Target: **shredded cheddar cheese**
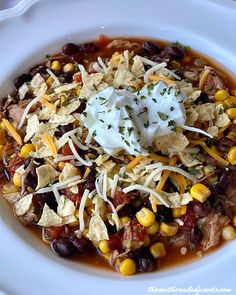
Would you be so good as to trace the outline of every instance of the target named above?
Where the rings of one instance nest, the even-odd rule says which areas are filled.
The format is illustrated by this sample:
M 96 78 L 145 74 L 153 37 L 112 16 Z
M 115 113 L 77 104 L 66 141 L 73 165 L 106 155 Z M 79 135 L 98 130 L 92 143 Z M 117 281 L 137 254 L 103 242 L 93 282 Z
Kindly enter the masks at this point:
M 52 154 L 54 158 L 57 156 L 57 149 L 53 141 L 53 140 L 50 135 L 49 135 L 45 133 L 44 135 L 43 133 L 43 138 L 45 141 Z
M 173 84 L 176 82 L 165 77 L 162 77 L 158 75 L 150 75 L 149 78 L 149 80 L 154 81 L 163 81 L 167 83 L 165 84 L 171 85 L 169 84 Z
M 157 186 L 156 187 L 156 191 L 159 192 L 162 190 L 171 172 L 172 171 L 165 170 L 167 171 L 164 171 L 162 176 Z M 177 156 L 173 156 L 170 161 L 169 164 L 169 166 L 174 166 L 177 162 L 178 158 Z
M 45 97 L 40 97 L 42 98 L 38 101 L 42 102 L 40 103 L 44 105 L 50 110 L 56 111 L 56 106 L 47 101 Z
M 21 137 L 17 132 L 10 122 L 6 119 L 3 118 L 2 121 L 5 127 L 10 134 L 15 140 L 19 145 L 22 145 L 22 141 Z
M 151 158 L 156 161 L 165 163 L 169 163 L 170 159 L 167 157 L 161 156 L 153 153 L 149 155 L 150 157 Z
M 205 70 L 202 75 L 199 82 L 199 87 L 198 87 L 201 91 L 203 89 L 206 79 L 208 76 L 210 72 L 210 70 Z
M 184 194 L 187 186 L 187 182 L 185 177 L 183 175 L 175 173 L 172 173 L 171 177 L 177 182 L 179 189 L 180 193 L 183 194 Z
M 223 165 L 228 167 L 229 163 L 228 161 L 224 159 L 213 150 L 206 145 L 205 142 L 194 140 L 190 140 L 191 144 L 199 145 L 203 148 L 205 152 L 211 156 L 213 158 Z
M 144 159 L 146 157 L 142 156 L 139 156 L 137 157 L 132 160 L 127 164 L 126 169 L 128 171 L 132 169 L 140 163 L 140 161 Z

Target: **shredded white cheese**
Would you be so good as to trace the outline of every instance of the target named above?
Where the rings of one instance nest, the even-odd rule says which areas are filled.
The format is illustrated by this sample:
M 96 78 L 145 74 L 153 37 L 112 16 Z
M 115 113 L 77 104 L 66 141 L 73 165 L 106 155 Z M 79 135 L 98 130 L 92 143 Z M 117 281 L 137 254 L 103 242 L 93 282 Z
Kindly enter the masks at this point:
M 101 57 L 98 57 L 97 59 L 99 64 L 105 73 L 107 71 L 107 67 L 103 61 Z
M 201 129 L 197 128 L 184 125 L 179 125 L 179 127 L 181 127 L 183 129 L 190 131 L 199 133 L 211 138 L 213 138 L 213 137 L 210 133 L 206 132 Z
M 61 84 L 59 80 L 56 76 L 51 70 L 47 68 L 46 70 L 51 77 L 52 77 L 55 82 L 57 87 L 61 85 Z
M 88 150 L 89 148 L 81 143 L 76 137 L 74 134 L 72 135 L 70 135 L 70 137 L 75 144 L 82 150 Z
M 113 199 L 115 196 L 115 194 L 119 178 L 119 175 L 117 174 L 115 174 L 113 178 L 113 179 L 111 187 L 111 198 Z
M 87 189 L 86 188 L 82 196 L 79 208 L 78 216 L 79 218 L 79 228 L 82 233 L 84 230 L 84 210 L 86 202 L 87 199 L 89 194 L 89 190 Z
M 73 141 L 70 139 L 69 138 L 68 143 L 70 148 L 72 152 L 76 159 L 84 165 L 87 166 L 92 166 L 92 162 L 90 161 L 86 161 L 82 158 L 80 157 L 75 148 Z
M 167 66 L 167 63 L 166 62 L 162 62 L 164 63 L 157 64 L 148 70 L 146 72 L 144 75 L 143 80 L 144 78 L 144 83 L 148 83 L 148 77 L 153 73 L 157 71 L 162 68 Z

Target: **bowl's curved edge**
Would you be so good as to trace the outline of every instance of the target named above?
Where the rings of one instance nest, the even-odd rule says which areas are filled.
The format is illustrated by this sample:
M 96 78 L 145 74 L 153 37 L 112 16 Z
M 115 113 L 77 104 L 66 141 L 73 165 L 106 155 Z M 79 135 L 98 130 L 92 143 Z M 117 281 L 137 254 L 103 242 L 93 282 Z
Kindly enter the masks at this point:
M 9 18 L 19 16 L 29 9 L 34 3 L 38 2 L 38 0 L 23 0 L 19 2 L 19 3 L 12 7 L 8 9 L 1 11 L 0 12 L 0 22 L 5 20 Z

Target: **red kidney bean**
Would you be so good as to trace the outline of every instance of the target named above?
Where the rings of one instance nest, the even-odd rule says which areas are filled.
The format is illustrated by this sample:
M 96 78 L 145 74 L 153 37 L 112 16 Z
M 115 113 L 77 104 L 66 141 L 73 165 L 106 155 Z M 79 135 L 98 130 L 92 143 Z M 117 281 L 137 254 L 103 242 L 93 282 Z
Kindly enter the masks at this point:
M 55 211 L 56 211 L 57 207 L 57 203 L 54 194 L 52 192 L 48 192 L 50 193 L 36 194 L 33 197 L 33 203 L 37 211 L 38 209 L 39 211 L 40 212 L 43 208 L 46 203 L 49 207 L 51 209 Z
M 74 246 L 79 253 L 84 253 L 88 252 L 91 248 L 92 245 L 90 241 L 83 237 L 79 238 L 76 235 L 72 234 L 69 238 L 69 240 Z
M 30 69 L 29 73 L 33 76 L 37 74 L 38 73 L 42 75 L 48 75 L 47 70 L 46 72 L 47 67 L 43 65 L 36 65 L 36 66 Z
M 75 113 L 81 113 L 85 110 L 86 106 L 86 101 L 85 100 L 81 100 L 81 104 L 80 105 L 75 111 Z
M 95 188 L 95 175 L 88 175 L 88 176 L 85 180 L 85 188 L 89 190 L 90 192 L 94 190 Z
M 195 227 L 191 229 L 190 236 L 190 242 L 196 246 L 200 243 L 203 237 L 203 233 L 202 232 L 199 228 L 200 227 Z
M 34 189 L 36 188 L 37 184 L 37 177 L 36 173 L 35 168 L 31 170 L 25 178 L 24 180 L 24 184 L 26 187 L 30 187 Z
M 97 52 L 99 49 L 99 47 L 95 44 L 91 42 L 92 43 L 87 43 L 80 45 L 79 46 L 79 51 L 83 53 L 90 53 Z
M 62 49 L 62 54 L 71 56 L 72 55 L 76 54 L 79 50 L 79 47 L 76 45 L 72 43 L 68 43 L 64 45 Z
M 218 190 L 221 191 L 227 187 L 232 181 L 234 177 L 234 171 L 232 170 L 225 170 L 219 175 L 218 182 Z
M 185 54 L 183 49 L 176 45 L 173 44 L 171 45 L 166 46 L 165 50 L 167 54 L 168 54 L 170 58 L 174 59 L 179 60 L 183 59 Z
M 160 46 L 157 44 L 149 41 L 145 41 L 147 42 L 144 42 L 143 46 L 145 51 L 150 52 L 154 52 L 159 53 L 161 50 Z
M 231 147 L 234 146 L 234 142 L 230 139 L 226 137 L 224 137 L 220 139 L 217 143 L 217 149 L 218 147 L 219 151 L 224 152 L 228 152 Z
M 80 64 L 78 63 L 82 63 L 83 57 L 82 53 L 80 52 L 77 53 L 72 55 L 72 59 L 74 62 Z
M 28 82 L 32 80 L 32 75 L 30 74 L 23 74 L 15 78 L 14 83 L 14 84 L 17 89 L 21 87 L 19 86 L 21 86 L 26 82 Z
M 163 58 L 159 55 L 153 55 L 151 58 L 151 60 L 157 63 L 159 63 L 163 62 Z
M 65 237 L 61 237 L 61 238 L 55 240 L 51 243 L 51 247 L 54 252 L 58 255 L 62 257 L 67 257 L 71 256 L 75 254 L 76 250 L 74 246 L 69 240 L 69 239 Z
M 61 137 L 62 136 L 66 133 L 72 130 L 73 129 L 73 125 L 71 124 L 67 124 L 69 125 L 61 125 L 58 127 L 58 131 L 55 132 L 55 136 L 57 137 Z
M 208 211 L 209 211 L 206 205 L 203 203 L 196 201 L 195 200 L 192 204 L 192 208 L 193 210 L 198 216 L 203 217 L 207 216 L 208 215 Z

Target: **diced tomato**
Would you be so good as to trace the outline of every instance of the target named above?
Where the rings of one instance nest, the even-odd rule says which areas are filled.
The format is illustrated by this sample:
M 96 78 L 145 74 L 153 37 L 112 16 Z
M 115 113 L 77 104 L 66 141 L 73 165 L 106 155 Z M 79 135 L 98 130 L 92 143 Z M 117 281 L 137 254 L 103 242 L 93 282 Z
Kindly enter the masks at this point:
M 63 146 L 61 152 L 64 156 L 70 155 L 74 155 L 73 154 L 68 144 L 67 144 Z
M 56 239 L 60 237 L 64 232 L 65 234 L 65 226 L 60 226 L 62 227 L 53 227 L 43 228 L 43 238 L 47 241 L 51 242 Z
M 188 207 L 187 213 L 181 217 L 182 221 L 183 219 L 184 225 L 180 227 L 183 230 L 189 231 L 190 230 L 195 226 L 196 226 L 198 218 L 197 217 L 193 210 L 192 210 L 189 208 Z
M 104 35 L 100 35 L 98 41 L 98 45 L 101 49 L 101 47 L 106 47 L 107 45 L 110 41 L 108 37 Z
M 131 223 L 132 239 L 138 241 L 143 240 L 145 235 L 145 230 L 143 226 L 141 225 L 140 224 L 135 218 Z
M 81 83 L 82 82 L 82 78 L 80 73 L 75 73 L 73 76 L 73 80 L 78 83 Z
M 116 190 L 115 196 L 112 200 L 112 202 L 115 207 L 115 208 L 120 205 L 123 204 L 129 204 L 131 201 L 131 194 L 126 194 L 120 190 Z
M 18 168 L 24 164 L 25 161 L 26 160 L 18 155 L 16 155 L 13 159 L 12 158 L 7 166 L 7 171 L 9 172 L 10 176 L 13 176 L 15 172 Z
M 79 204 L 81 200 L 83 193 L 84 190 L 82 185 L 78 184 L 78 193 L 75 194 L 71 192 L 72 191 L 68 188 L 65 188 L 64 191 L 64 193 L 69 199 L 77 204 Z
M 109 240 L 107 241 L 108 243 L 108 247 L 112 250 L 121 250 L 122 248 L 121 235 L 119 234 L 113 234 L 109 236 Z

